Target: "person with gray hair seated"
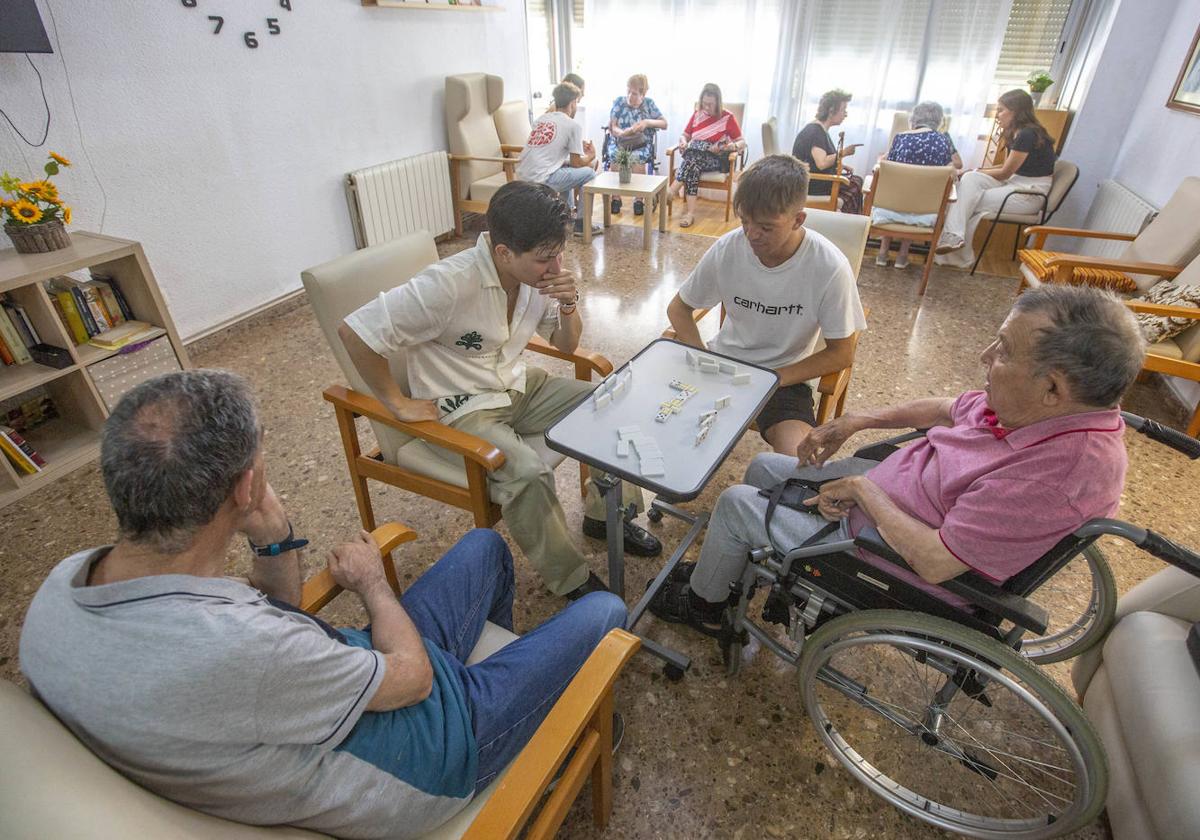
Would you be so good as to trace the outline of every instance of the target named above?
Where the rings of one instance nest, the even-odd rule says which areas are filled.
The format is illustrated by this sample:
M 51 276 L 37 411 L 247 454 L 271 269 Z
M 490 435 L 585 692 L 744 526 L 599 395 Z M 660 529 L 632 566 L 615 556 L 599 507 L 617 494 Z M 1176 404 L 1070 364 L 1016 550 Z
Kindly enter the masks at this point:
M 697 564 L 679 566 L 649 606 L 654 615 L 716 635 L 731 584 L 742 577 L 751 550 L 773 544 L 786 551 L 819 536 L 827 521 L 838 525 L 824 540 L 848 540 L 870 526 L 904 559 L 912 571 L 860 550 L 863 559 L 961 609 L 968 604 L 937 585 L 971 569 L 999 585 L 1031 564 L 1090 518 L 1112 516 L 1118 508 L 1127 462 L 1118 400 L 1140 372 L 1146 345 L 1133 315 L 1114 295 L 1090 288 L 1046 285 L 1022 294 L 981 358 L 986 371 L 984 388 L 949 398 L 922 398 L 893 408 L 846 414 L 812 430 L 793 456 L 759 454 L 747 470 L 744 483 L 723 491 L 715 508 Z M 851 436 L 865 429 L 928 428 L 926 435 L 879 462 L 853 457 L 826 462 Z M 793 477 L 821 484 L 808 512 L 778 507 L 767 534 L 765 519 L 768 499 L 759 493 Z
M 952 165 L 958 170 L 962 170 L 963 162 L 949 135 L 941 130 L 945 118 L 941 104 L 925 100 L 914 107 L 910 116 L 910 130 L 896 134 L 888 152 L 883 159 L 915 165 L 936 166 Z M 872 221 L 877 224 L 898 223 L 932 227 L 936 221 L 936 215 L 907 214 L 872 206 Z M 894 266 L 898 269 L 907 268 L 910 240 L 900 240 Z M 891 243 L 889 237 L 883 235 L 875 265 L 886 266 Z
M 477 664 L 465 664 L 488 622 L 512 630 L 513 560 L 503 539 L 494 530 L 472 530 L 397 599 L 386 579 L 378 547 L 366 531 L 333 549 L 326 560 L 334 582 L 359 596 L 371 621 L 367 627 L 337 629 L 300 609 L 302 547 L 280 499 L 266 479 L 262 426 L 247 382 L 230 372 L 195 370 L 162 375 L 137 386 L 121 399 L 101 432 L 101 470 L 121 534 L 115 545 L 83 550 L 60 562 L 37 592 L 22 627 L 19 663 L 33 690 L 64 724 L 100 758 L 140 785 L 195 810 L 254 825 L 292 824 L 341 837 L 411 837 L 430 831 L 458 811 L 515 758 L 605 633 L 625 623 L 625 605 L 612 593 L 593 592 Z M 248 542 L 250 569 L 248 581 L 223 576 L 228 549 L 242 539 Z

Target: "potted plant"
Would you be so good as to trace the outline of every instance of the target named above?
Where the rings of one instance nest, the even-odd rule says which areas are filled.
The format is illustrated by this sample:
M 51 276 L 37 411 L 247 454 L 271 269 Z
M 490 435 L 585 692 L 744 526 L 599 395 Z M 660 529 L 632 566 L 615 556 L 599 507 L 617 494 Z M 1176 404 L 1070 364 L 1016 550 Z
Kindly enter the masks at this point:
M 1054 81 L 1047 71 L 1038 71 L 1031 74 L 1027 81 L 1035 107 L 1039 104 L 1043 94 L 1050 86 L 1054 84 Z
M 626 149 L 618 149 L 615 156 L 615 160 L 618 167 L 619 183 L 626 184 L 631 182 L 631 166 L 632 156 L 630 151 Z
M 24 182 L 6 172 L 0 177 L 0 187 L 9 197 L 0 198 L 0 214 L 4 219 L 4 228 L 18 253 L 39 253 L 52 251 L 68 247 L 71 242 L 63 224 L 71 224 L 72 210 L 64 204 L 50 178 L 60 173 L 60 167 L 70 167 L 70 160 L 51 151 L 43 169 L 46 176 L 43 180 Z

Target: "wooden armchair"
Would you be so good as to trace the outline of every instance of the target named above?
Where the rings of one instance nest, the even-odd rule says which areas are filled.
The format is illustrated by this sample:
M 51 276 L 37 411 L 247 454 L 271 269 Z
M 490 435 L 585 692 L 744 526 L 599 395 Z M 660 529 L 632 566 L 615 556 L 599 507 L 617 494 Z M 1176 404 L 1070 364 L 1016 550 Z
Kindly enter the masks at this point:
M 0 786 L 0 813 L 4 814 L 6 836 L 24 837 L 169 837 L 184 840 L 218 837 L 239 840 L 276 840 L 324 837 L 314 832 L 286 826 L 249 826 L 201 813 L 157 796 L 129 780 L 97 758 L 37 700 L 14 685 L 0 682 L 0 770 L 6 782 Z M 586 781 L 592 781 L 593 821 L 602 829 L 607 823 L 612 807 L 612 691 L 620 670 L 641 644 L 637 637 L 616 628 L 603 639 L 567 687 L 527 745 L 503 774 L 450 821 L 424 836 L 423 840 L 497 840 L 524 836 L 544 840 L 553 837 Z M 315 613 L 340 592 L 326 569 L 304 583 L 301 608 Z M 499 627 L 488 623 L 468 662 L 479 662 L 517 637 Z M 398 546 L 416 538 L 416 533 L 401 524 L 389 523 L 371 533 L 385 557 Z M 544 794 L 560 765 L 564 767 L 559 783 L 549 797 Z
M 892 222 L 871 225 L 869 236 L 885 237 L 929 244 L 918 294 L 924 296 L 933 263 L 933 247 L 940 237 L 954 184 L 954 170 L 952 166 L 939 167 L 908 164 L 885 160 L 878 165 L 870 190 L 866 193 L 863 214 L 869 218 L 874 205 L 898 212 L 935 216 L 934 224 L 929 227 Z
M 1095 286 L 1129 294 L 1145 291 L 1162 277 L 1175 275 L 1200 252 L 1200 225 L 1195 224 L 1200 215 L 1200 177 L 1187 177 L 1149 225 L 1136 234 L 1087 230 L 1038 225 L 1025 229 L 1025 237 L 1033 237 L 1033 247 L 1018 251 L 1021 278 L 1018 290 L 1048 282 Z M 1049 235 L 1122 241 L 1130 243 L 1116 259 L 1043 250 Z
M 746 166 L 746 148 L 728 152 L 728 172 L 708 172 L 701 175 L 700 188 L 717 191 L 724 191 L 726 195 L 724 220 L 729 221 L 731 214 L 732 195 L 739 172 Z M 667 189 L 668 199 L 668 213 L 673 214 L 673 186 L 676 180 L 675 156 L 680 152 L 678 146 L 671 146 L 667 151 L 668 185 Z M 724 107 L 734 115 L 739 127 L 743 129 L 744 103 L 725 102 Z M 697 102 L 696 109 L 700 108 Z
M 507 124 L 506 112 L 502 112 L 503 80 L 497 76 L 479 73 L 446 77 L 444 105 L 449 151 L 449 163 L 456 235 L 462 236 L 464 212 L 485 213 L 492 197 L 497 190 L 515 177 L 516 157 L 523 147 L 509 143 L 502 146 L 497 126 L 497 116 Z
M 367 481 L 376 480 L 471 512 L 477 527 L 490 527 L 500 520 L 500 507 L 490 497 L 487 475 L 504 463 L 504 455 L 489 442 L 436 421 L 408 422 L 397 420 L 367 389 L 345 352 L 336 331 L 346 316 L 375 296 L 407 280 L 439 258 L 431 235 L 420 232 L 349 254 L 301 273 L 315 315 L 350 386 L 334 385 L 323 390 L 324 398 L 333 406 L 363 527 L 370 531 L 376 524 Z M 573 363 L 576 377 L 587 382 L 595 372 L 605 377 L 614 367 L 605 357 L 584 350 L 566 355 L 535 335 L 526 349 Z M 523 438 L 553 468 L 565 458 L 546 447 L 540 434 Z M 365 451 L 355 421 L 358 416 L 368 418 L 379 446 Z M 403 353 L 390 360 L 393 375 L 407 393 L 407 374 Z M 588 474 L 580 466 L 581 490 Z
M 817 209 L 808 212 L 805 227 L 822 234 L 841 250 L 849 262 L 857 282 L 870 225 L 869 216 L 843 214 Z M 853 364 L 841 370 L 824 375 L 819 380 L 809 383 L 818 398 L 816 417 L 818 425 L 842 415 L 853 368 Z M 706 309 L 696 309 L 693 313 L 694 320 L 698 323 L 712 310 Z M 672 327 L 663 332 L 663 337 L 676 339 L 676 332 Z M 725 312 L 722 306 L 719 315 L 721 323 L 725 317 Z M 818 343 L 817 350 L 824 348 L 823 340 Z M 856 348 L 859 334 L 852 337 Z M 869 316 L 869 311 L 864 307 L 864 313 Z
M 807 207 L 837 212 L 839 208 L 839 194 L 842 187 L 850 184 L 849 178 L 842 173 L 844 150 L 844 132 L 839 132 L 834 171 L 835 175 L 809 171 L 809 182 L 830 182 L 830 195 L 810 195 L 805 203 Z

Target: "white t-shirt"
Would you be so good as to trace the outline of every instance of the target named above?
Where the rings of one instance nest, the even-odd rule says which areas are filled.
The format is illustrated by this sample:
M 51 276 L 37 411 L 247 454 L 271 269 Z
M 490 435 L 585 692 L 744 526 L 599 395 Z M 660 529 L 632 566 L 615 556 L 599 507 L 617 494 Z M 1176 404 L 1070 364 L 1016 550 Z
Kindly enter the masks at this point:
M 572 153 L 583 156 L 582 142 L 583 130 L 579 123 L 562 112 L 549 112 L 541 116 L 534 124 L 528 141 L 520 156 L 515 173 L 517 179 L 539 183 L 543 183 L 557 170 L 568 164 Z
M 785 263 L 773 268 L 765 267 L 753 253 L 742 229 L 737 229 L 724 235 L 709 249 L 678 292 L 683 302 L 694 309 L 724 305 L 726 316 L 720 331 L 708 345 L 711 350 L 771 369 L 778 369 L 810 356 L 820 335 L 828 339 L 846 338 L 867 327 L 853 273 L 845 256 L 832 242 L 817 232 L 808 229 L 799 248 Z

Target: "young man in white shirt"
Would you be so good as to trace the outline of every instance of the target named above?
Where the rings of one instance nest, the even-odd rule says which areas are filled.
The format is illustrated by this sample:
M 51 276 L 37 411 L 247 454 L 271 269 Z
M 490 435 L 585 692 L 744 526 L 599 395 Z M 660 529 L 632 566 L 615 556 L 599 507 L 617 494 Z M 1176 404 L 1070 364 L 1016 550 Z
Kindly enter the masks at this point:
M 581 92 L 579 87 L 565 81 L 553 89 L 554 110 L 543 114 L 533 125 L 530 136 L 521 154 L 515 172 L 518 179 L 547 185 L 560 194 L 573 212 L 577 204 L 577 197 L 583 185 L 595 177 L 596 152 L 592 143 L 582 139 L 584 129 L 574 120 Z M 575 232 L 582 233 L 582 219 L 575 219 Z M 593 233 L 603 232 L 603 226 L 593 226 Z
M 513 537 L 552 592 L 572 599 L 605 588 L 570 538 L 561 506 L 556 496 L 554 473 L 521 436 L 541 433 L 595 386 L 591 383 L 552 376 L 519 360 L 521 353 L 535 331 L 562 352 L 575 352 L 583 329 L 574 274 L 563 269 L 562 254 L 571 214 L 559 196 L 548 186 L 515 180 L 498 189 L 487 211 L 488 232 L 480 235 L 476 246 L 437 263 L 349 315 L 338 332 L 355 367 L 376 396 L 397 418 L 407 421 L 436 420 L 490 441 L 505 454 L 505 464 L 488 475 L 491 497 L 498 502 Z M 588 484 L 583 531 L 592 538 L 605 538 L 605 506 L 593 481 Z M 626 552 L 652 557 L 662 552 L 658 539 L 629 521 L 624 530 Z M 410 398 L 391 376 L 387 356 L 405 348 Z M 624 485 L 623 503 L 641 501 L 636 487 Z
M 733 206 L 742 222 L 741 228 L 725 234 L 709 249 L 669 305 L 667 314 L 679 340 L 701 349 L 705 347 L 693 318 L 694 309 L 723 305 L 726 319 L 708 349 L 777 371 L 781 386 L 756 419 L 761 436 L 779 453 L 793 454 L 815 423 L 813 395 L 807 381 L 843 369 L 853 362 L 856 333 L 867 327 L 853 272 L 843 253 L 824 236 L 803 227 L 809 174 L 804 164 L 788 154 L 764 157 L 742 173 Z M 826 348 L 813 353 L 818 337 L 824 337 Z

